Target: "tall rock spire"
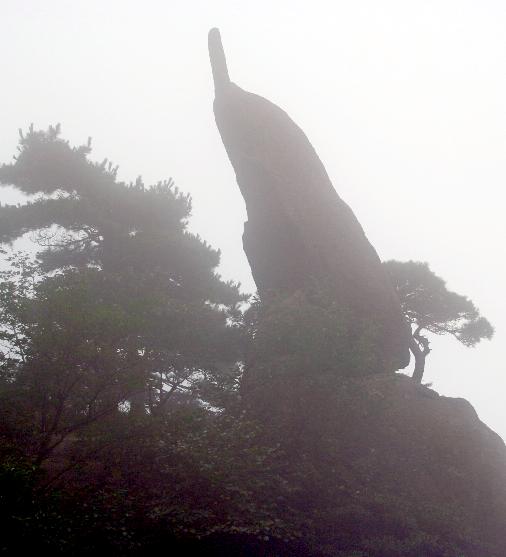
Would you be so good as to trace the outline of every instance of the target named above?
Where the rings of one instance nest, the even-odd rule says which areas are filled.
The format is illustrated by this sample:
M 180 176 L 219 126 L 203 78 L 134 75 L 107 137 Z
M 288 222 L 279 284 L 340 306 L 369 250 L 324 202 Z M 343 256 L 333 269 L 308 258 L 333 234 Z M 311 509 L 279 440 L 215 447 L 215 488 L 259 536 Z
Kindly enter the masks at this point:
M 358 329 L 366 324 L 376 329 L 375 368 L 379 371 L 400 369 L 409 363 L 409 331 L 402 314 L 398 300 L 377 254 L 349 206 L 338 196 L 319 157 L 304 133 L 283 110 L 262 97 L 245 91 L 230 81 L 219 31 L 213 28 L 209 34 L 209 48 L 216 94 L 214 104 L 215 119 L 246 204 L 248 220 L 245 224 L 243 243 L 260 296 L 265 301 L 272 294 L 289 296 L 320 284 L 330 291 L 333 302 L 344 309 Z M 361 336 L 357 329 L 356 339 Z

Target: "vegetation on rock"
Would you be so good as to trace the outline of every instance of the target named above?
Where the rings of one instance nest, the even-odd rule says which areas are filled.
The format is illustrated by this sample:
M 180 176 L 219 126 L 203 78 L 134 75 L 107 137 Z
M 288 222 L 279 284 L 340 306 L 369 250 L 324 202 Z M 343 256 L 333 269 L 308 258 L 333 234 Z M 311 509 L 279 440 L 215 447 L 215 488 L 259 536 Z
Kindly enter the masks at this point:
M 5 245 L 31 230 L 41 248 L 36 258 L 12 253 L 0 285 L 0 518 L 5 531 L 0 547 L 5 556 L 44 551 L 57 555 L 88 555 L 91 551 L 129 556 L 165 551 L 173 554 L 326 557 L 503 557 L 504 549 L 506 450 L 502 441 L 483 425 L 467 402 L 445 398 L 395 373 L 373 374 L 377 328 L 372 321 L 351 327 L 354 318 L 330 299 L 322 284 L 287 297 L 253 302 L 244 315 L 239 309 L 247 297 L 216 274 L 220 253 L 186 230 L 191 201 L 168 181 L 147 189 L 139 179 L 134 185 L 118 182 L 114 167 L 89 161 L 90 145 L 74 148 L 60 138 L 58 127 L 22 135 L 18 160 L 0 169 L 0 181 L 35 197 L 24 206 L 0 206 L 0 239 Z
M 415 360 L 413 379 L 420 384 L 424 374 L 426 358 L 431 351 L 429 339 L 422 333 L 427 332 L 438 335 L 451 335 L 466 347 L 473 347 L 483 339 L 491 339 L 494 333 L 494 329 L 487 319 L 482 316 L 471 300 L 464 296 L 448 290 L 445 281 L 432 272 L 427 263 L 411 261 L 403 262 L 392 260 L 384 263 L 400 301 L 403 312 L 412 330 L 410 348 Z

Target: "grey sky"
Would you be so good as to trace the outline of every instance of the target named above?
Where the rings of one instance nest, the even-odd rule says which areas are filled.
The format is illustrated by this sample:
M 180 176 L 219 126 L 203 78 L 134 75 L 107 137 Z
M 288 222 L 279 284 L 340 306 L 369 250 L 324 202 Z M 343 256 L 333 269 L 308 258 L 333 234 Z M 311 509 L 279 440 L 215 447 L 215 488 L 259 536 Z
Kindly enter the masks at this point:
M 440 393 L 469 399 L 485 422 L 506 438 L 506 366 L 502 352 L 506 343 L 505 189 L 506 181 L 506 3 L 498 0 L 382 0 L 310 2 L 253 0 L 241 1 L 0 0 L 1 16 L 2 85 L 0 89 L 0 161 L 8 161 L 15 152 L 18 128 L 34 123 L 38 128 L 62 122 L 64 137 L 81 144 L 92 135 L 96 159 L 108 157 L 120 166 L 120 177 L 129 181 L 141 173 L 148 183 L 172 176 L 180 188 L 193 194 L 194 206 L 192 228 L 223 252 L 222 274 L 241 281 L 246 291 L 254 288 L 241 244 L 245 208 L 211 114 L 213 93 L 207 51 L 208 28 L 220 26 L 232 81 L 279 104 L 303 128 L 322 159 L 339 194 L 350 204 L 382 258 L 425 260 L 457 292 L 468 295 L 496 327 L 495 339 L 467 350 L 451 339 L 438 339 L 429 358 L 426 377 Z M 1 201 L 16 199 L 11 192 L 0 191 Z

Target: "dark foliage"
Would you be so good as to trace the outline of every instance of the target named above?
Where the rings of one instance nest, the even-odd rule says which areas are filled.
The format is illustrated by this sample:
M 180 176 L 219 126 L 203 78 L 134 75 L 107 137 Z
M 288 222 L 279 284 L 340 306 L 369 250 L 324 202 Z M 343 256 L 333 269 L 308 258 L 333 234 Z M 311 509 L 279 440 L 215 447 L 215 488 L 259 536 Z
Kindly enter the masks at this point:
M 411 261 L 402 262 L 392 260 L 384 263 L 399 298 L 404 315 L 411 327 L 412 333 L 410 348 L 415 358 L 415 368 L 413 377 L 418 383 L 422 380 L 426 358 L 431 351 L 429 338 L 424 335 L 425 331 L 438 335 L 451 335 L 466 347 L 473 347 L 483 339 L 491 339 L 494 333 L 494 329 L 487 319 L 482 316 L 471 300 L 464 296 L 448 290 L 445 281 L 432 272 L 427 263 Z
M 8 244 L 31 230 L 41 247 L 37 258 L 11 254 L 0 285 L 0 520 L 4 528 L 0 550 L 5 555 L 40 553 L 83 556 L 91 553 L 132 556 L 159 553 L 178 555 L 329 557 L 501 557 L 504 503 L 503 445 L 480 423 L 469 405 L 448 402 L 408 379 L 389 373 L 372 375 L 378 331 L 373 322 L 354 323 L 355 317 L 330 300 L 321 285 L 266 303 L 254 302 L 244 316 L 239 309 L 246 297 L 215 273 L 220 254 L 186 229 L 191 201 L 168 181 L 151 187 L 117 182 L 115 167 L 89 161 L 90 144 L 75 149 L 60 138 L 58 128 L 22 135 L 18 160 L 0 169 L 0 182 L 38 197 L 19 207 L 0 206 L 0 240 Z M 458 332 L 472 344 L 471 326 L 479 324 L 478 315 L 467 300 L 462 318 L 451 325 L 469 327 Z M 431 315 L 449 321 L 444 299 L 429 298 Z

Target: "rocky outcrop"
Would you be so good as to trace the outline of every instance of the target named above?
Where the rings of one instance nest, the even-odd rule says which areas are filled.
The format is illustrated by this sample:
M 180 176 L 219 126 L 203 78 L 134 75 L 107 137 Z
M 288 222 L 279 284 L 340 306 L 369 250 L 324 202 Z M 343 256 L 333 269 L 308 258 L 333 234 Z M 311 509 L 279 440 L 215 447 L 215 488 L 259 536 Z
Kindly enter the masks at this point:
M 506 447 L 501 438 L 481 422 L 473 408 L 467 401 L 442 396 L 402 375 L 383 374 L 368 378 L 341 380 L 332 389 L 329 382 L 303 376 L 293 377 L 288 381 L 275 377 L 259 411 L 268 421 L 268 443 L 281 447 L 284 457 L 279 465 L 288 488 L 272 495 L 275 500 L 282 499 L 284 506 L 277 518 L 286 520 L 289 511 L 303 518 L 296 546 L 272 547 L 252 551 L 251 556 L 272 555 L 297 557 L 505 557 L 506 548 Z
M 248 220 L 245 224 L 243 243 L 260 296 L 265 300 L 272 294 L 290 295 L 294 292 L 320 286 L 328 290 L 331 299 L 349 312 L 350 318 L 359 328 L 365 322 L 376 329 L 377 334 L 375 360 L 377 370 L 391 370 L 405 367 L 409 361 L 409 331 L 401 313 L 399 303 L 377 255 L 352 211 L 336 192 L 321 161 L 304 133 L 283 110 L 262 97 L 245 91 L 230 81 L 218 29 L 212 29 L 209 35 L 209 45 L 215 88 L 214 110 L 216 122 L 246 204 Z M 356 330 L 357 339 L 362 333 Z

